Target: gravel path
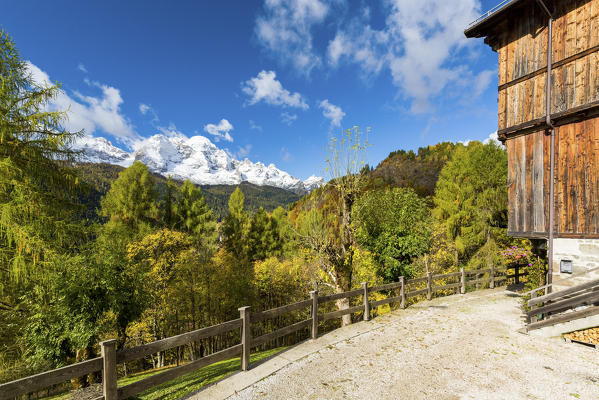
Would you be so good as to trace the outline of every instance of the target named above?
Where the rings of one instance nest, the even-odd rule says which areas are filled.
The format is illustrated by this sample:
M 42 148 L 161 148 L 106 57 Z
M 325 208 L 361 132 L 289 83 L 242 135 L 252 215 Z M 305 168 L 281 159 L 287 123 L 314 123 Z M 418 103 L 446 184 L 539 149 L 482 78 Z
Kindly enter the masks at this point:
M 237 393 L 232 399 L 593 399 L 599 399 L 599 352 L 593 349 L 555 339 L 545 339 L 516 332 L 523 326 L 519 298 L 509 292 L 498 289 L 477 292 L 472 294 L 435 299 L 377 318 L 369 323 L 378 325 L 377 329 L 325 348 L 283 368 L 268 377 Z

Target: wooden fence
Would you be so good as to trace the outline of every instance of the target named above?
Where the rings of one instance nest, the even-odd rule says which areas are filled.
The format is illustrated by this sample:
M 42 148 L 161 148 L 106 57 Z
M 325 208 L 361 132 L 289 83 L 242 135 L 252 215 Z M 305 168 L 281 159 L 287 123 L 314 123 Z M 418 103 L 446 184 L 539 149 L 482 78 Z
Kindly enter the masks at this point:
M 96 399 L 113 400 L 124 399 L 198 369 L 217 362 L 241 356 L 241 370 L 245 371 L 250 368 L 250 350 L 276 339 L 309 328 L 313 339 L 318 337 L 319 323 L 354 313 L 363 313 L 363 319 L 369 321 L 372 309 L 390 303 L 398 303 L 400 308 L 406 308 L 408 299 L 424 294 L 429 301 L 434 294 L 443 291 L 442 295 L 458 293 L 464 294 L 468 285 L 477 289 L 487 282 L 492 289 L 499 282 L 525 275 L 518 271 L 513 275 L 507 275 L 504 270 L 497 270 L 492 267 L 487 269 L 455 272 L 441 275 L 428 274 L 424 277 L 407 280 L 402 277 L 396 282 L 370 287 L 367 282 L 362 283 L 362 288 L 340 293 L 321 295 L 316 291 L 310 292 L 310 299 L 267 310 L 252 313 L 250 307 L 239 307 L 240 318 L 135 347 L 116 351 L 116 340 L 109 340 L 100 343 L 101 357 L 96 358 L 6 383 L 0 385 L 0 400 L 8 400 L 92 373 L 102 371 L 103 395 Z M 240 343 L 201 358 L 167 370 L 131 384 L 121 387 L 117 387 L 117 364 L 137 360 L 156 353 L 188 344 L 203 339 L 232 331 L 240 328 L 241 338 Z M 310 318 L 298 322 L 256 337 L 251 336 L 251 324 L 275 318 L 287 313 L 305 309 L 310 309 Z M 362 296 L 361 304 L 326 313 L 319 313 L 319 305 L 336 300 Z M 372 293 L 392 290 L 400 291 L 397 295 L 373 301 L 368 298 Z
M 531 298 L 528 302 L 530 309 L 527 313 L 527 323 L 526 330 L 529 331 L 599 314 L 599 279 L 595 279 L 569 288 L 537 297 L 537 290 L 531 291 Z

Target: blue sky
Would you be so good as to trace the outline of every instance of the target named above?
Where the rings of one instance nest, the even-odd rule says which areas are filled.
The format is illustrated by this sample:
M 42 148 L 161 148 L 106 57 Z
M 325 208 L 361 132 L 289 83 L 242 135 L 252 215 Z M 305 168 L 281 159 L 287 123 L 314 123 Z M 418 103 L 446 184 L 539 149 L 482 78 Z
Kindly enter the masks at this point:
M 71 104 L 71 127 L 84 127 L 90 135 L 106 137 L 124 149 L 155 133 L 177 130 L 188 136 L 202 134 L 237 157 L 274 164 L 302 180 L 313 174 L 323 175 L 328 137 L 352 126 L 372 127 L 368 160 L 374 166 L 395 149 L 414 149 L 441 141 L 484 140 L 497 128 L 497 56 L 480 40 L 466 40 L 461 32 L 477 15 L 495 5 L 495 1 L 459 0 L 399 0 L 365 1 L 336 0 L 150 1 L 59 1 L 4 0 L 0 17 L 0 26 L 12 36 L 23 57 L 52 80 L 62 83 L 65 94 L 62 104 Z

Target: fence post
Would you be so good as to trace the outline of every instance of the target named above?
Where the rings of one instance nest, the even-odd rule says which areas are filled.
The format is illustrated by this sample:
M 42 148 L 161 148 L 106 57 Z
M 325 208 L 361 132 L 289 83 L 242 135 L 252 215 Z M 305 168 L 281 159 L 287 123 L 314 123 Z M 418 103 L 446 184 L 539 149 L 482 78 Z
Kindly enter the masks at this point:
M 103 361 L 103 394 L 105 400 L 118 400 L 117 381 L 116 358 L 116 339 L 111 339 L 100 343 L 101 349 L 101 354 Z
M 250 350 L 251 346 L 250 317 L 250 306 L 239 307 L 240 316 L 242 320 L 241 337 L 242 350 L 241 361 L 241 367 L 242 371 L 247 371 L 250 367 Z
M 369 321 L 370 317 L 370 306 L 368 298 L 368 282 L 363 282 L 361 283 L 363 290 L 363 294 L 364 314 L 364 321 Z
M 405 280 L 404 276 L 399 277 L 401 285 L 400 288 L 400 294 L 401 298 L 400 307 L 401 309 L 405 309 L 406 305 L 405 286 Z
M 429 272 L 427 274 L 427 287 L 426 285 L 427 293 L 427 300 L 431 300 L 432 298 L 432 274 L 433 273 Z
M 465 294 L 466 292 L 466 274 L 464 268 L 460 268 L 461 276 L 460 283 L 461 281 L 461 288 L 460 292 L 461 294 Z
M 315 291 L 310 291 L 310 295 L 312 299 L 312 308 L 311 306 L 312 322 L 311 335 L 312 339 L 316 339 L 318 336 L 318 290 L 313 290 Z
M 491 262 L 490 269 L 490 288 L 494 288 L 495 286 L 494 273 L 495 271 L 494 266 Z
M 529 319 L 529 323 L 536 322 L 537 322 L 537 314 L 533 314 Z M 537 297 L 537 293 L 536 290 L 531 293 L 531 299 L 533 299 Z M 536 305 L 533 305 L 531 309 L 531 310 L 537 307 Z

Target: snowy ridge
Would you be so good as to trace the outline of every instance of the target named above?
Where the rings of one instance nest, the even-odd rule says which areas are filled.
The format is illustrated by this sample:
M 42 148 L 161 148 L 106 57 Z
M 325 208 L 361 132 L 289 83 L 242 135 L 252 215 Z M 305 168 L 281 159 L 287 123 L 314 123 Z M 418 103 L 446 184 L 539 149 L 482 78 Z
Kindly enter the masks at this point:
M 104 138 L 99 138 L 87 136 L 79 140 L 73 148 L 83 151 L 82 161 L 97 163 L 106 163 L 120 165 L 126 167 L 130 165 L 135 161 L 141 161 L 153 172 L 180 180 L 188 179 L 194 183 L 203 185 L 226 184 L 238 184 L 245 181 L 258 185 L 269 185 L 289 190 L 300 194 L 311 191 L 324 184 L 323 178 L 314 176 L 302 181 L 279 169 L 273 163 L 267 166 L 260 162 L 253 163 L 247 159 L 240 161 L 233 158 L 230 154 L 214 145 L 208 138 L 199 135 L 188 138 L 182 135 L 165 136 L 159 133 L 138 143 L 134 147 L 134 151 L 130 153 L 116 147 Z

